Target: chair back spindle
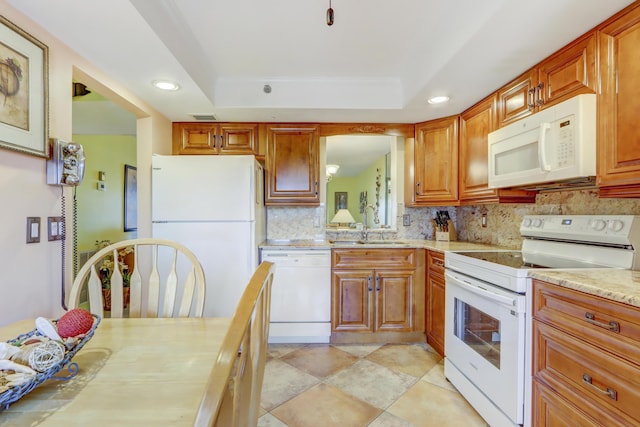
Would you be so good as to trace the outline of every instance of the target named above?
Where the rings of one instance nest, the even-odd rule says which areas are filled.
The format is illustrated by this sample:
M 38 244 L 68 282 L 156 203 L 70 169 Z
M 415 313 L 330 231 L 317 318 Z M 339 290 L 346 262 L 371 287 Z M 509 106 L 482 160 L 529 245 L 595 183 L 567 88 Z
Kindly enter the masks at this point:
M 68 306 L 74 308 L 86 303 L 90 312 L 104 317 L 104 297 L 110 292 L 110 317 L 174 317 L 202 316 L 204 311 L 205 283 L 204 271 L 196 256 L 187 248 L 179 243 L 163 239 L 141 238 L 113 243 L 97 251 L 80 269 L 72 285 Z M 125 256 L 133 261 L 133 265 L 121 266 L 121 261 Z M 87 290 L 87 301 L 79 301 L 84 288 Z M 127 268 L 128 289 L 125 285 L 124 268 Z M 146 295 L 147 307 L 142 306 Z M 109 270 L 108 274 L 104 273 L 104 268 Z M 179 298 L 179 305 L 175 304 Z

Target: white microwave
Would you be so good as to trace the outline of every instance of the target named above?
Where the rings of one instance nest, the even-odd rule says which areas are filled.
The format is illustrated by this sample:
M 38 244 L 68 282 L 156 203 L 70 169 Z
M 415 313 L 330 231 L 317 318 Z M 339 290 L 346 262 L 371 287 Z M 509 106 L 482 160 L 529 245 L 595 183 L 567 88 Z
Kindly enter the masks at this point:
M 488 137 L 488 154 L 489 174 L 488 183 L 490 188 L 519 187 L 535 186 L 537 184 L 588 180 L 596 175 L 596 94 L 583 94 L 548 108 L 490 133 Z

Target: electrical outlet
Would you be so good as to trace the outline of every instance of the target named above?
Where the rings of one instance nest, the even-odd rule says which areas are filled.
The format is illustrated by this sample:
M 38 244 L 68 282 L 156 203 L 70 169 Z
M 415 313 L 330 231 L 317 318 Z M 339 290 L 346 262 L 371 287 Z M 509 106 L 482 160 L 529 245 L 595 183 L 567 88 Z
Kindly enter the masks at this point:
M 409 226 L 411 225 L 410 214 L 404 214 L 403 217 L 403 226 Z
M 482 228 L 486 228 L 487 226 L 487 214 L 485 213 L 483 213 L 481 219 L 481 224 Z

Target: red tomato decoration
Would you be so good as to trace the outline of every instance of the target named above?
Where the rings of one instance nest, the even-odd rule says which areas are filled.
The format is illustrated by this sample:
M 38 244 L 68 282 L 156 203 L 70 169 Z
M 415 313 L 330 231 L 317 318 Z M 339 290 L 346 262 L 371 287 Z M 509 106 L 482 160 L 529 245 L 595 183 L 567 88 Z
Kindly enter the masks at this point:
M 58 333 L 62 338 L 73 337 L 78 335 L 87 333 L 92 327 L 94 319 L 92 315 L 86 310 L 79 308 L 75 308 L 64 314 L 57 322 Z

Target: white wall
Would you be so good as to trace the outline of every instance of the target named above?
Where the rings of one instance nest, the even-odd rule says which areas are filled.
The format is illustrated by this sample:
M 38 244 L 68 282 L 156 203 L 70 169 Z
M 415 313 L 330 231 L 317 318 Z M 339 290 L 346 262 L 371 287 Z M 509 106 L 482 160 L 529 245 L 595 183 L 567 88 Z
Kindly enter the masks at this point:
M 46 185 L 45 159 L 0 148 L 0 199 L 2 206 L 0 233 L 1 242 L 0 247 L 0 327 L 20 319 L 41 316 L 54 318 L 63 313 L 60 301 L 62 293 L 61 242 L 47 242 L 46 233 L 47 216 L 60 216 L 62 190 L 67 200 L 67 208 L 71 205 L 72 189 Z M 138 117 L 138 205 L 139 225 L 138 233 L 140 237 L 150 236 L 150 165 L 152 152 L 167 153 L 171 151 L 171 123 L 131 93 L 80 57 L 28 18 L 17 11 L 4 0 L 0 0 L 0 9 L 3 16 L 48 46 L 49 52 L 49 136 L 69 140 L 72 136 L 72 109 L 71 86 L 72 78 L 78 78 Z M 45 234 L 39 243 L 26 244 L 26 216 L 41 217 L 41 233 Z M 71 257 L 67 256 L 65 280 L 67 287 L 71 284 Z M 66 244 L 68 254 L 71 249 L 69 233 Z M 67 209 L 67 218 L 71 218 L 71 211 Z

